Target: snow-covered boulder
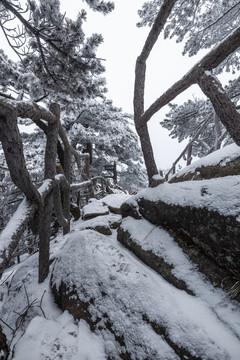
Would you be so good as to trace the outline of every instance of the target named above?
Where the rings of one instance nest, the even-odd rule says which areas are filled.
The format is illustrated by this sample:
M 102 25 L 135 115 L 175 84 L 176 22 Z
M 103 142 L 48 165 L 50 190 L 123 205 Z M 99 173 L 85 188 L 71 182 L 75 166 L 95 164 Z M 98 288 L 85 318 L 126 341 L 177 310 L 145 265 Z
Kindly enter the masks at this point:
M 191 240 L 193 245 L 197 245 L 204 253 L 215 261 L 226 270 L 232 272 L 236 275 L 240 275 L 240 240 L 240 176 L 228 176 L 228 177 L 197 181 L 190 181 L 171 184 L 165 183 L 155 188 L 146 189 L 140 192 L 134 197 L 127 201 L 127 205 L 123 205 L 126 209 L 126 213 L 123 213 L 123 217 L 129 216 L 132 203 L 133 212 L 136 213 L 136 203 L 138 206 L 138 213 L 151 222 L 174 230 L 177 234 L 186 236 Z
M 102 201 L 97 201 L 99 200 L 93 198 L 91 199 L 90 199 L 88 204 L 83 207 L 82 212 L 82 216 L 84 220 L 90 219 L 94 218 L 98 216 L 105 215 L 109 214 L 109 210 L 107 206 L 102 203 Z
M 118 230 L 118 241 L 132 251 L 136 256 L 162 276 L 166 280 L 177 288 L 185 291 L 192 295 L 194 294 L 193 289 L 186 283 L 185 278 L 186 274 L 183 275 L 178 269 L 182 267 L 182 263 L 187 263 L 187 258 L 182 254 L 180 249 L 171 237 L 168 232 L 157 227 L 144 219 L 140 219 L 136 220 L 131 217 L 126 217 L 123 221 Z M 188 271 L 194 272 L 194 265 L 189 265 Z M 174 256 L 170 255 L 174 252 Z M 181 263 L 179 260 L 181 257 Z
M 192 180 L 197 180 L 208 179 L 227 176 L 240 175 L 240 147 L 234 143 L 212 153 L 196 161 L 190 165 L 185 168 L 181 170 L 168 181 L 171 183 Z
M 111 235 L 112 233 L 112 229 L 117 229 L 121 223 L 122 219 L 123 218 L 119 215 L 115 214 L 109 214 L 107 215 L 99 216 L 92 219 L 86 220 L 79 225 L 79 230 L 90 229 L 90 230 L 94 230 L 104 235 Z
M 117 360 L 124 359 L 128 360 L 161 359 L 167 360 L 188 359 L 195 360 L 199 359 L 238 360 L 240 346 L 237 334 L 239 327 L 239 317 L 233 307 L 221 304 L 222 296 L 216 291 L 206 285 L 200 285 L 199 278 L 197 285 L 199 292 L 198 296 L 192 296 L 168 283 L 157 274 L 148 268 L 110 237 L 106 237 L 93 231 L 86 230 L 78 233 L 71 233 L 64 246 L 57 256 L 52 273 L 51 286 L 56 301 L 63 310 L 67 310 L 77 319 L 84 319 L 93 331 L 104 340 L 104 349 L 107 359 Z M 187 271 L 185 264 L 182 271 Z
M 172 284 L 177 288 L 184 290 L 190 294 L 195 295 L 199 294 L 199 285 L 202 288 L 206 282 L 224 290 L 229 293 L 229 296 L 233 295 L 230 290 L 237 286 L 235 277 L 226 276 L 226 271 L 221 267 L 212 259 L 204 254 L 198 246 L 194 245 L 187 237 L 177 236 L 171 231 L 167 231 L 160 227 L 151 223 L 145 219 L 135 219 L 129 216 L 123 219 L 122 223 L 118 230 L 117 240 L 126 247 L 145 263 L 159 274 L 167 281 Z M 234 299 L 240 300 L 240 293 L 235 292 Z
M 112 194 L 108 195 L 102 199 L 104 205 L 107 205 L 110 211 L 114 213 L 122 215 L 121 214 L 121 205 L 132 195 L 119 193 L 120 194 Z

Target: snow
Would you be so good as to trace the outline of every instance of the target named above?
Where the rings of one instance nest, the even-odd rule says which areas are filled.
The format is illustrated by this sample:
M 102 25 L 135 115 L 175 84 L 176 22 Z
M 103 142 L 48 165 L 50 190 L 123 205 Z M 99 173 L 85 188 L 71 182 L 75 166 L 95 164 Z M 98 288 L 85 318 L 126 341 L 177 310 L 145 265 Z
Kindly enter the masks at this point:
M 90 216 L 95 216 L 108 214 L 109 212 L 108 207 L 101 202 L 96 199 L 92 198 L 93 199 L 90 199 L 88 204 L 84 206 L 82 210 L 83 214 L 83 217 L 86 218 Z
M 110 206 L 116 208 L 120 208 L 123 202 L 125 202 L 128 198 L 129 200 L 130 195 L 128 194 L 122 194 L 118 193 L 120 194 L 111 194 L 104 197 L 103 202 L 105 204 L 108 206 Z
M 50 320 L 37 316 L 32 320 L 21 340 L 16 346 L 14 359 L 19 360 L 38 360 L 53 359 L 76 360 L 84 359 L 93 360 L 105 360 L 105 356 L 103 342 L 101 338 L 90 331 L 88 326 L 83 319 L 79 324 L 74 323 L 72 316 L 66 311 L 55 320 Z
M 155 202 L 159 200 L 167 203 L 168 204 L 173 204 L 183 206 L 193 206 L 198 208 L 202 208 L 206 207 L 210 210 L 217 211 L 222 215 L 231 216 L 235 216 L 239 222 L 240 220 L 240 175 L 230 176 L 220 178 L 216 178 L 208 180 L 190 181 L 175 183 L 166 183 L 161 184 L 155 188 L 148 188 L 141 191 L 136 195 L 128 200 L 127 202 L 135 204 L 138 199 L 142 198 Z
M 8 223 L 5 229 L 1 232 L 0 237 L 0 254 L 2 254 L 9 246 L 12 240 L 12 236 L 15 234 L 19 227 L 23 222 L 28 213 L 31 211 L 32 206 L 28 203 L 26 199 L 24 199 L 20 204 L 16 211 Z
M 161 180 L 165 178 L 159 174 L 155 174 L 157 175 L 153 175 L 152 179 L 155 180 Z
M 205 277 L 197 271 L 197 266 L 190 261 L 188 257 L 177 244 L 169 234 L 168 232 L 144 219 L 137 220 L 130 217 L 128 217 L 122 220 L 121 228 L 131 234 L 131 237 L 136 244 L 140 245 L 143 250 L 149 251 L 162 258 L 169 264 L 173 266 L 172 273 L 179 279 L 183 280 L 193 292 L 213 309 L 217 312 L 222 308 L 217 306 L 222 300 L 219 298 L 224 298 L 225 294 L 220 290 L 216 290 L 210 283 L 206 281 Z M 235 331 L 238 332 L 240 323 L 233 325 L 235 322 L 233 318 L 231 320 L 232 326 L 236 326 Z
M 234 160 L 239 157 L 240 157 L 240 147 L 234 143 L 230 145 L 229 145 L 210 154 L 196 161 L 190 165 L 179 171 L 174 177 L 179 178 L 177 177 L 183 176 L 189 173 L 193 173 L 195 172 L 197 168 L 204 166 L 204 167 L 217 165 L 224 166 L 229 162 Z
M 24 224 L 25 219 L 29 214 L 34 212 L 34 206 L 27 201 L 25 197 L 11 218 L 7 225 L 3 230 L 0 235 L 0 254 L 3 254 L 4 251 L 9 248 L 12 241 L 12 238 L 16 233 L 20 226 Z M 44 181 L 42 185 L 38 190 L 41 196 L 45 191 L 47 191 L 52 185 L 52 180 L 48 179 Z
M 52 186 L 53 185 L 53 181 L 51 179 L 48 179 L 44 180 L 43 184 L 40 186 L 38 190 L 41 195 L 45 192 L 49 190 Z
M 120 215 L 114 214 L 109 214 L 107 215 L 101 215 L 89 220 L 86 220 L 79 225 L 79 230 L 87 229 L 89 228 L 93 229 L 97 227 L 98 226 L 110 226 L 110 228 L 112 224 L 117 222 L 120 223 L 122 218 Z
M 114 219 L 119 219 L 118 215 L 110 214 L 85 221 L 81 220 L 73 223 L 71 232 L 65 236 L 59 235 L 51 244 L 51 259 L 57 259 L 51 266 L 51 272 L 42 285 L 37 283 L 38 269 L 38 254 L 31 255 L 23 262 L 6 270 L 1 281 L 0 292 L 0 317 L 14 329 L 21 313 L 25 310 L 28 303 L 32 304 L 24 320 L 15 333 L 11 347 L 14 351 L 14 355 L 10 356 L 8 360 L 46 360 L 50 359 L 75 360 L 106 360 L 110 353 L 113 359 L 119 359 L 120 346 L 111 331 L 104 327 L 94 333 L 90 331 L 89 325 L 83 320 L 77 321 L 66 311 L 62 313 L 54 302 L 50 287 L 50 277 L 58 287 L 63 279 L 70 286 L 75 284 L 79 298 L 86 301 L 94 297 L 95 303 L 89 308 L 94 319 L 100 317 L 99 326 L 104 322 L 102 314 L 107 313 L 116 333 L 123 334 L 126 348 L 134 359 L 175 360 L 180 359 L 166 340 L 166 335 L 180 348 L 185 347 L 192 356 L 197 356 L 205 360 L 239 360 L 240 348 L 240 315 L 237 303 L 228 299 L 225 294 L 208 283 L 167 232 L 151 224 L 147 220 L 123 219 L 122 227 L 130 232 L 133 239 L 146 250 L 162 256 L 166 262 L 172 265 L 172 271 L 175 276 L 184 280 L 196 296 L 191 296 L 184 291 L 177 289 L 139 260 L 116 240 L 116 230 L 109 236 L 104 236 L 92 230 L 85 230 L 86 225 L 103 223 L 108 224 Z M 172 188 L 175 184 L 163 184 L 157 188 L 144 191 L 149 196 L 156 197 L 172 191 L 178 200 L 178 188 Z M 95 209 L 103 206 L 103 202 L 118 206 L 121 201 L 118 194 L 100 201 L 94 200 L 88 206 Z M 166 334 L 159 336 L 150 324 L 143 319 L 144 315 L 153 323 L 161 325 L 166 329 Z M 228 177 L 232 182 L 224 184 L 229 188 L 235 184 L 235 188 L 239 190 L 239 177 Z M 190 184 L 182 184 L 184 197 L 188 196 Z M 7 326 L 1 324 L 8 338 L 12 338 L 12 332 Z M 221 193 L 221 183 L 215 183 L 206 188 L 209 192 L 219 185 Z M 52 272 L 54 265 L 57 271 Z M 171 186 L 171 191 L 165 185 Z
M 108 314 L 110 321 L 118 334 L 124 334 L 127 351 L 131 351 L 133 358 L 140 359 L 150 358 L 159 359 L 177 359 L 167 342 L 163 347 L 163 339 L 155 334 L 150 326 L 142 320 L 145 313 L 151 321 L 165 326 L 170 337 L 178 346 L 187 348 L 193 356 L 197 354 L 201 359 L 227 359 L 238 360 L 240 351 L 240 341 L 232 327 L 234 325 L 228 321 L 228 314 L 231 319 L 234 311 L 237 320 L 235 324 L 237 328 L 237 332 L 240 333 L 240 315 L 228 304 L 221 305 L 223 294 L 214 293 L 214 301 L 208 301 L 208 295 L 194 297 L 183 291 L 177 289 L 140 262 L 136 258 L 113 239 L 109 241 L 102 235 L 90 230 L 86 230 L 72 236 L 67 241 L 63 249 L 58 255 L 57 267 L 52 279 L 58 287 L 63 279 L 70 287 L 74 284 L 80 299 L 85 302 L 95 299 L 90 311 L 94 319 L 101 318 L 104 313 Z M 112 342 L 112 334 L 103 329 L 103 336 Z M 179 276 L 186 276 L 186 268 L 181 271 L 181 265 L 177 270 L 183 273 Z M 141 233 L 141 228 L 136 227 L 136 231 Z M 101 296 L 103 291 L 108 296 Z M 202 292 L 200 285 L 198 292 Z M 118 355 L 113 353 L 114 359 Z

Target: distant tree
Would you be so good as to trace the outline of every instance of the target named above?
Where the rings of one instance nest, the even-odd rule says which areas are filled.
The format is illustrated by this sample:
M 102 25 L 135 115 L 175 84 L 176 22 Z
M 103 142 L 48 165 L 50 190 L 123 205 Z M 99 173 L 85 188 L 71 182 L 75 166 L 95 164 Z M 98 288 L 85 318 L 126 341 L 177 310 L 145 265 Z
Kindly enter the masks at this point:
M 136 134 L 133 130 L 133 122 L 132 117 L 128 114 L 123 113 L 121 109 L 114 106 L 111 101 L 107 100 L 96 101 L 92 100 L 88 100 L 80 104 L 77 117 L 75 110 L 71 117 L 68 112 L 64 118 L 64 126 L 67 132 L 73 147 L 81 151 L 87 151 L 87 144 L 91 144 L 93 148 L 92 153 L 92 157 L 91 172 L 93 176 L 104 174 L 104 166 L 115 161 L 117 162 L 117 167 L 120 185 L 127 189 L 133 184 L 139 187 L 144 187 L 146 184 L 146 173 L 143 166 L 142 153 L 138 142 L 138 138 Z
M 214 75 L 225 69 L 233 69 L 234 71 L 239 69 L 238 51 L 240 36 L 240 30 L 238 23 L 240 5 L 238 1 L 226 1 L 214 2 L 206 0 L 183 1 L 177 0 L 153 0 L 145 4 L 139 13 L 142 19 L 141 25 L 149 24 L 151 28 L 141 53 L 136 62 L 134 100 L 134 119 L 136 128 L 140 138 L 146 166 L 148 172 L 149 182 L 157 171 L 147 127 L 147 123 L 156 112 L 193 84 L 198 84 L 204 93 L 210 100 L 216 114 L 227 129 L 234 141 L 240 145 L 240 116 L 234 104 L 223 89 L 219 81 Z M 177 36 L 177 41 L 181 41 L 187 37 L 184 53 L 195 54 L 202 48 L 206 48 L 217 45 L 193 67 L 182 79 L 177 82 L 156 100 L 148 109 L 144 109 L 144 96 L 146 65 L 146 61 L 150 54 L 153 47 L 162 31 L 164 31 L 166 37 Z

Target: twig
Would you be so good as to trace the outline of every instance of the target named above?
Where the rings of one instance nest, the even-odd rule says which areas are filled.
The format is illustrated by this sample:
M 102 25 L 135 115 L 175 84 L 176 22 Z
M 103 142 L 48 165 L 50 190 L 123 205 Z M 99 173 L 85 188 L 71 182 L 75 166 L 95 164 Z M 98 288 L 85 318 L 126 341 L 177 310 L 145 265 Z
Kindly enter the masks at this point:
M 9 325 L 1 318 L 0 317 L 0 322 L 1 320 L 3 324 L 4 323 L 11 331 L 15 332 L 15 330 Z
M 14 269 L 0 284 L 0 286 L 4 284 L 15 271 Z
M 46 320 L 46 316 L 44 311 L 42 307 L 42 304 L 43 298 L 46 292 L 46 289 L 43 293 L 43 294 L 40 301 L 39 307 L 42 312 L 43 315 Z

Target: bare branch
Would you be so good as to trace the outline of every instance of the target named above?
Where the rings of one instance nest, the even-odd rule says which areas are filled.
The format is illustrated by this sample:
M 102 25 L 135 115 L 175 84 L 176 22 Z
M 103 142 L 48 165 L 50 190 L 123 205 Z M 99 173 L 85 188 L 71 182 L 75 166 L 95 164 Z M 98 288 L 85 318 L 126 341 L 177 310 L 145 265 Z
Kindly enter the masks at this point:
M 225 40 L 215 47 L 201 60 L 185 75 L 171 87 L 159 98 L 147 109 L 141 117 L 140 122 L 141 122 L 140 126 L 149 121 L 154 114 L 171 101 L 177 96 L 192 85 L 198 82 L 199 73 L 201 70 L 211 70 L 215 68 L 232 53 L 239 48 L 240 36 L 240 26 L 229 36 Z

